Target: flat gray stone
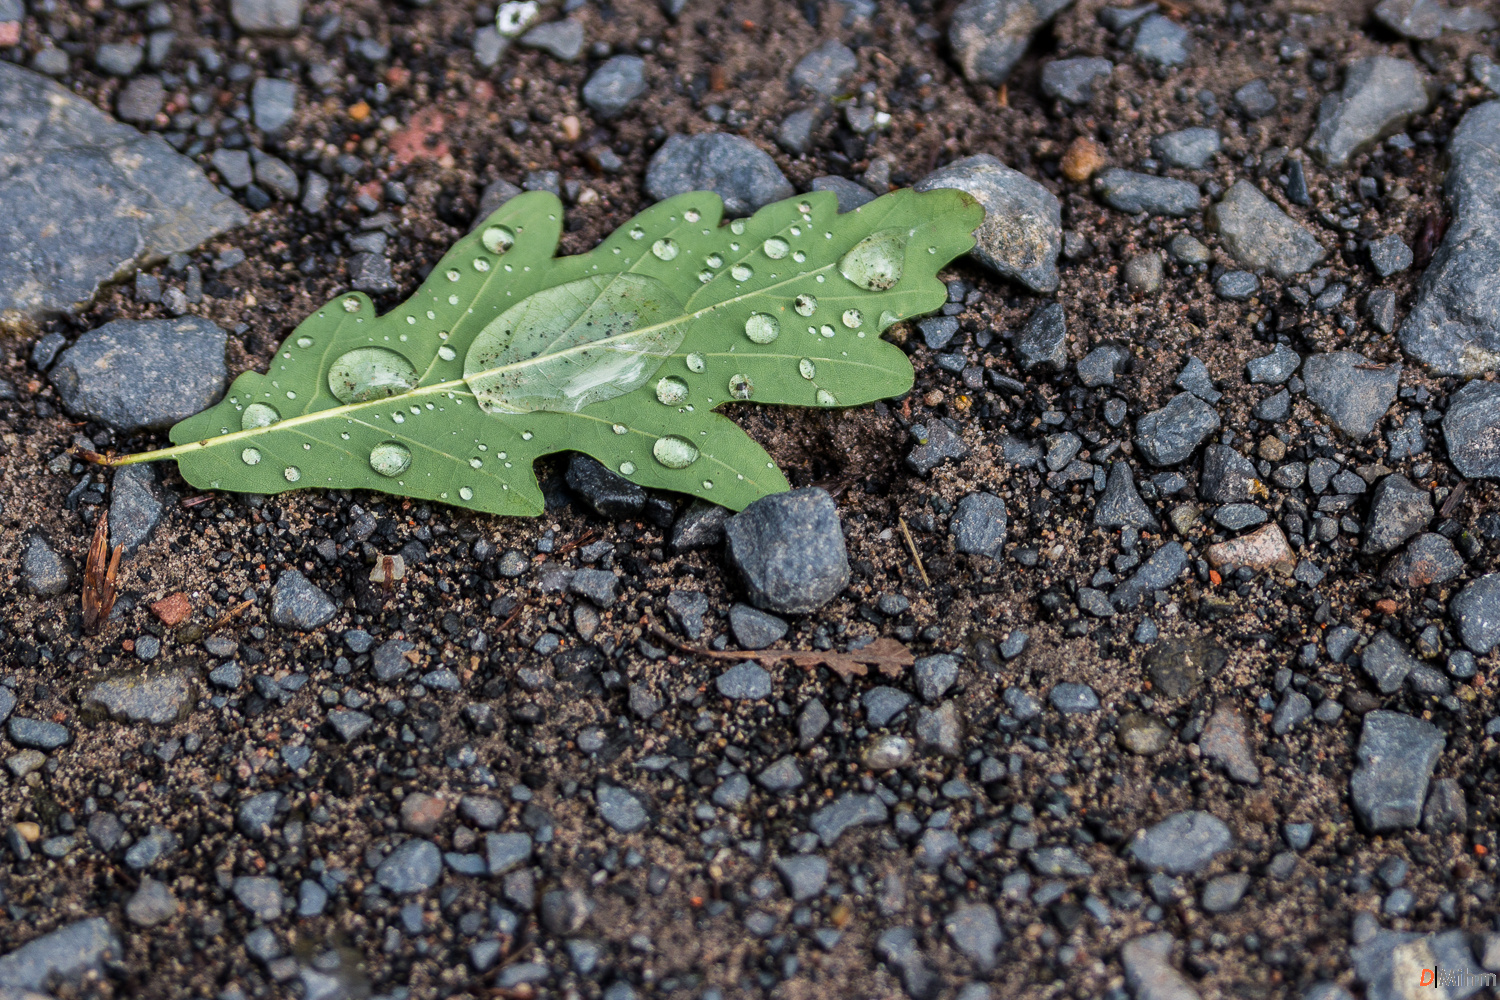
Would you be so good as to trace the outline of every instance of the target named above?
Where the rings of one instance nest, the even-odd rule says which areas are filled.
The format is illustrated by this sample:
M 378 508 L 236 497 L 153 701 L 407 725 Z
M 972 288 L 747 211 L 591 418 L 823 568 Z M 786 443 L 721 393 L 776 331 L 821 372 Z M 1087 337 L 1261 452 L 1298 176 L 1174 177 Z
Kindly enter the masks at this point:
M 1248 728 L 1242 715 L 1229 705 L 1220 705 L 1210 717 L 1199 739 L 1199 748 L 1204 757 L 1222 766 L 1231 779 L 1242 784 L 1255 785 L 1260 783 L 1261 776 L 1249 738 Z
M 1425 936 L 1414 932 L 1379 930 L 1349 950 L 1349 959 L 1364 990 L 1365 1000 L 1417 1000 L 1430 994 L 1456 1000 L 1482 994 L 1484 988 L 1468 931 L 1454 930 Z M 1420 986 L 1420 971 L 1424 970 L 1441 970 L 1445 977 L 1454 974 L 1453 982 L 1439 987 L 1430 981 L 1425 987 Z M 1318 1000 L 1341 1000 L 1335 995 Z
M 788 629 L 787 622 L 780 618 L 739 602 L 731 607 L 729 615 L 730 628 L 741 648 L 752 650 L 765 649 L 785 636 Z
M 1496 19 L 1481 9 L 1467 6 L 1455 8 L 1438 0 L 1381 0 L 1373 12 L 1376 19 L 1389 29 L 1407 38 L 1419 40 L 1434 40 L 1446 30 L 1463 33 L 1494 29 L 1497 25 Z
M 1182 392 L 1172 398 L 1166 406 L 1144 415 L 1137 421 L 1136 441 L 1143 457 L 1152 464 L 1159 466 L 1173 465 L 1187 460 L 1202 442 L 1220 426 L 1220 418 L 1214 408 L 1190 392 Z
M 1476 380 L 1464 385 L 1450 399 L 1442 424 L 1450 458 L 1459 472 L 1467 478 L 1500 478 L 1500 384 Z
M 1382 694 L 1391 694 L 1401 689 L 1407 677 L 1418 664 L 1404 644 L 1388 632 L 1383 630 L 1375 635 L 1360 654 L 1361 668 L 1371 679 Z
M 949 46 L 966 80 L 996 86 L 1005 82 L 1014 66 L 1024 53 L 1035 33 L 1059 12 L 1069 6 L 1073 0 L 964 0 L 952 13 L 949 30 Z
M 297 84 L 289 80 L 267 77 L 261 77 L 255 81 L 251 91 L 251 105 L 253 120 L 256 127 L 265 133 L 278 133 L 295 118 L 298 90 Z
M 1317 123 L 1307 143 L 1307 150 L 1327 167 L 1344 167 L 1353 156 L 1385 137 L 1401 130 L 1412 117 L 1425 111 L 1431 103 L 1430 83 L 1415 63 L 1386 56 L 1372 56 L 1355 62 L 1348 67 L 1343 88 L 1339 93 L 1327 95 L 1319 105 Z
M 790 197 L 796 192 L 771 157 L 748 139 L 725 133 L 705 133 L 692 136 L 678 134 L 670 137 L 653 156 L 647 168 L 645 188 L 649 196 L 658 201 L 688 192 L 705 190 L 714 192 L 722 198 L 727 216 L 745 216 L 772 202 Z
M 1440 729 L 1428 722 L 1397 712 L 1378 710 L 1364 715 L 1362 733 L 1356 752 L 1358 763 L 1350 779 L 1351 799 L 1356 812 L 1366 828 L 1373 833 L 1418 827 L 1433 769 L 1445 746 L 1445 737 Z
M 442 863 L 441 852 L 435 843 L 424 839 L 414 838 L 405 841 L 397 847 L 377 866 L 375 874 L 376 881 L 387 890 L 399 894 L 411 894 L 429 889 L 436 885 L 442 873 Z
M 149 928 L 169 920 L 178 912 L 179 904 L 166 885 L 148 876 L 141 879 L 136 891 L 126 903 L 124 908 L 127 919 L 137 927 Z
M 1118 528 L 1127 526 L 1155 530 L 1159 528 L 1157 520 L 1140 495 L 1129 463 L 1120 458 L 1111 463 L 1106 482 L 1106 486 L 1095 507 L 1094 522 L 1097 526 Z
M 987 974 L 993 971 L 997 963 L 997 951 L 1004 938 L 995 909 L 986 903 L 973 903 L 959 906 L 949 916 L 944 924 L 944 928 L 955 948 L 981 973 Z
M 1203 811 L 1183 811 L 1173 814 L 1152 827 L 1137 832 L 1129 847 L 1129 852 L 1144 867 L 1174 875 L 1196 874 L 1208 865 L 1215 856 L 1233 847 L 1233 838 L 1227 826 L 1215 816 Z
M 56 552 L 48 540 L 41 533 L 33 533 L 27 540 L 22 562 L 22 572 L 28 592 L 40 597 L 50 597 L 62 594 L 70 588 L 74 574 L 74 568 L 70 560 Z
M 1170 932 L 1162 931 L 1133 939 L 1122 946 L 1120 953 L 1127 986 L 1136 1000 L 1200 1000 L 1200 995 L 1183 975 L 1173 967 L 1170 960 L 1174 940 Z
M 1205 884 L 1201 897 L 1201 905 L 1206 912 L 1215 914 L 1230 912 L 1237 907 L 1249 887 L 1251 879 L 1249 875 L 1244 873 L 1235 873 L 1216 877 Z
M 1164 68 L 1168 68 L 1181 65 L 1187 61 L 1191 48 L 1189 32 L 1176 22 L 1160 14 L 1152 14 L 1144 20 L 1138 30 L 1132 50 L 1137 56 Z
M 282 912 L 283 894 L 279 882 L 274 878 L 263 876 L 240 876 L 235 878 L 231 886 L 231 891 L 238 902 L 260 921 L 269 922 L 279 919 Z
M 867 204 L 875 199 L 875 194 L 860 184 L 847 178 L 836 176 L 822 176 L 813 179 L 810 186 L 812 191 L 832 191 L 837 199 L 839 213 L 848 212 Z
M 1413 251 L 1399 234 L 1391 234 L 1380 239 L 1371 242 L 1368 249 L 1371 264 L 1377 275 L 1382 279 L 1405 270 L 1410 267 L 1414 259 Z
M 1068 361 L 1066 312 L 1062 303 L 1053 302 L 1041 306 L 1032 313 L 1017 339 L 1015 349 L 1018 360 L 1024 371 L 1060 372 L 1066 368 Z
M 1401 474 L 1392 474 L 1385 477 L 1378 482 L 1372 494 L 1370 507 L 1365 526 L 1364 551 L 1371 553 L 1389 553 L 1427 527 L 1435 512 L 1429 492 L 1418 487 Z
M 1200 193 L 1197 186 L 1187 181 L 1111 167 L 1094 177 L 1094 189 L 1104 203 L 1115 210 L 1132 214 L 1143 213 L 1179 217 L 1186 217 L 1197 213 L 1200 206 Z
M 48 376 L 67 410 L 80 418 L 96 420 L 121 431 L 161 430 L 216 403 L 223 394 L 227 375 L 224 357 L 226 332 L 209 320 L 186 316 L 175 319 L 112 321 L 86 333 L 61 354 Z
M 635 794 L 617 785 L 601 782 L 596 786 L 595 797 L 599 815 L 615 831 L 625 834 L 634 833 L 645 827 L 650 818 L 645 806 Z
M 20 747 L 36 749 L 48 752 L 59 749 L 71 742 L 72 734 L 65 726 L 54 722 L 17 716 L 11 716 L 7 724 L 7 732 L 12 742 Z
M 755 501 L 724 523 L 730 559 L 743 578 L 751 604 L 782 615 L 812 613 L 838 595 L 850 581 L 850 569 L 840 520 L 833 499 L 823 490 L 815 487 L 774 494 Z
M 1282 344 L 1276 344 L 1271 354 L 1256 358 L 1246 364 L 1246 373 L 1249 381 L 1254 384 L 1281 385 L 1290 379 L 1300 366 L 1302 360 L 1299 354 Z
M 1479 655 L 1488 654 L 1496 645 L 1500 645 L 1500 573 L 1493 572 L 1480 577 L 1469 584 L 1451 600 L 1449 610 L 1463 644 L 1470 650 Z
M 165 504 L 157 487 L 156 472 L 151 464 L 142 463 L 118 468 L 114 473 L 111 485 L 109 516 L 110 547 L 123 546 L 126 554 L 132 554 L 149 539 L 150 535 L 161 519 Z
M 1402 368 L 1401 364 L 1380 365 L 1351 350 L 1308 356 L 1301 369 L 1307 396 L 1343 433 L 1357 440 L 1368 438 L 1395 400 Z
M 967 495 L 960 500 L 951 519 L 949 528 L 957 551 L 968 554 L 985 556 L 995 559 L 1001 556 L 1008 529 L 1008 519 L 1003 501 L 986 491 Z
M 270 620 L 278 626 L 312 632 L 334 618 L 338 607 L 328 595 L 309 581 L 298 570 L 286 570 L 279 576 L 271 592 Z
M 230 0 L 230 15 L 236 25 L 242 32 L 286 35 L 295 34 L 300 26 L 304 0 Z
M 530 861 L 533 849 L 533 838 L 527 833 L 489 833 L 485 837 L 487 866 L 490 876 L 498 876 Z
M 104 976 L 106 964 L 123 959 L 125 954 L 120 939 L 107 920 L 101 917 L 93 917 L 72 923 L 34 939 L 0 958 L 0 986 L 18 990 L 43 991 L 53 977 L 76 985 L 89 973 Z
M 170 669 L 134 671 L 105 679 L 93 685 L 83 697 L 83 712 L 108 717 L 118 722 L 163 725 L 184 719 L 192 710 L 195 704 L 193 675 L 185 670 Z
M 1060 280 L 1056 262 L 1062 248 L 1061 207 L 1057 197 L 1040 184 L 986 153 L 954 161 L 919 180 L 913 190 L 956 189 L 972 195 L 985 210 L 984 220 L 974 232 L 976 245 L 969 255 L 998 274 L 1036 292 L 1054 292 Z
M 174 151 L 162 138 L 116 122 L 82 98 L 41 75 L 8 63 L 0 64 L 0 213 L 10 220 L 0 235 L 0 324 L 29 324 L 48 314 L 75 311 L 90 303 L 102 285 L 126 277 L 145 261 L 192 250 L 208 240 L 247 221 L 243 209 L 216 189 L 196 164 Z
M 649 89 L 645 79 L 645 62 L 639 56 L 619 55 L 608 60 L 595 70 L 582 89 L 583 102 L 601 119 L 610 120 L 622 114 L 628 106 Z
M 1311 269 L 1327 257 L 1327 252 L 1309 230 L 1292 219 L 1250 182 L 1242 179 L 1236 182 L 1219 202 L 1209 208 L 1207 216 L 1209 227 L 1220 235 L 1226 250 L 1243 266 L 1254 270 L 1267 269 L 1283 280 Z
M 1088 104 L 1092 97 L 1092 84 L 1099 79 L 1108 79 L 1114 67 L 1113 63 L 1106 59 L 1094 57 L 1079 57 L 1049 61 L 1042 67 L 1041 84 L 1043 93 L 1048 97 L 1074 104 Z
M 830 39 L 806 54 L 798 61 L 791 74 L 791 82 L 794 87 L 802 87 L 824 97 L 834 97 L 841 93 L 847 80 L 858 69 L 858 59 L 852 50 L 836 39 Z
M 570 18 L 541 24 L 532 28 L 520 38 L 520 44 L 526 47 L 541 50 L 564 62 L 575 62 L 582 52 L 585 36 L 583 24 Z
M 885 822 L 888 816 L 887 808 L 878 796 L 849 792 L 813 813 L 808 822 L 810 829 L 817 834 L 825 847 L 830 847 L 849 829 L 856 826 Z
M 166 98 L 165 88 L 160 78 L 153 76 L 141 76 L 133 79 L 121 90 L 116 102 L 116 111 L 119 118 L 137 125 L 146 125 L 153 122 L 157 113 L 161 111 Z
M 1500 368 L 1500 101 L 1491 101 L 1468 110 L 1453 133 L 1447 148 L 1448 169 L 1444 179 L 1444 195 L 1453 220 L 1419 283 L 1416 304 L 1398 330 L 1403 351 L 1439 374 L 1474 377 Z
M 948 654 L 935 654 L 917 658 L 913 667 L 913 675 L 919 693 L 925 701 L 934 702 L 941 698 L 957 680 L 961 660 L 959 656 Z
M 747 661 L 729 669 L 716 678 L 715 684 L 720 696 L 734 700 L 759 700 L 770 696 L 772 689 L 772 677 L 765 668 L 754 662 Z

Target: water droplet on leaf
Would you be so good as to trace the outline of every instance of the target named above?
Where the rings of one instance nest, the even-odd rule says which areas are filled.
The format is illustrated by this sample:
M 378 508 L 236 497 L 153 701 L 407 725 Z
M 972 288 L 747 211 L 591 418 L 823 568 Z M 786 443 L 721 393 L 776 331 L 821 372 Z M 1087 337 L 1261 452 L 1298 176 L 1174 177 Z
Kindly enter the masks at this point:
M 685 469 L 697 460 L 700 454 L 698 448 L 685 438 L 673 435 L 669 435 L 656 439 L 652 449 L 653 455 L 658 462 L 667 468 L 676 469 Z
M 754 387 L 752 380 L 744 374 L 734 374 L 729 380 L 728 386 L 730 394 L 734 399 L 747 400 L 753 395 Z
M 310 337 L 305 336 L 297 338 L 296 343 L 297 347 L 305 349 L 310 348 L 314 345 L 314 340 Z
M 286 480 L 293 483 L 298 482 L 301 478 L 302 474 L 300 469 L 295 466 L 287 466 L 284 470 L 283 475 Z
M 731 232 L 736 235 L 742 235 L 745 230 L 745 220 L 741 219 L 735 219 L 730 224 Z
M 370 466 L 377 474 L 390 478 L 401 474 L 410 467 L 412 460 L 412 453 L 406 446 L 398 442 L 388 441 L 376 445 L 371 451 L 369 459 Z
M 451 282 L 455 282 L 459 280 L 462 274 L 456 269 L 448 269 L 446 272 L 447 279 Z
M 757 344 L 769 344 L 776 340 L 779 335 L 779 322 L 772 316 L 765 313 L 755 313 L 748 318 L 745 324 L 745 332 L 748 339 Z
M 678 245 L 672 240 L 668 238 L 658 239 L 653 245 L 651 249 L 654 256 L 663 261 L 671 261 L 678 255 L 679 251 Z
M 462 500 L 469 501 L 473 499 L 474 494 L 472 489 L 466 486 L 459 488 L 459 495 Z
M 766 256 L 772 259 L 781 259 L 788 255 L 790 247 L 786 240 L 776 237 L 771 237 L 764 241 L 762 249 Z
M 439 348 L 437 353 L 440 358 L 445 361 L 454 361 L 456 357 L 456 351 L 451 347 L 444 345 Z
M 635 225 L 629 232 L 630 237 L 634 240 L 639 240 L 643 238 L 645 234 L 644 228 Z
M 804 379 L 811 380 L 816 376 L 816 368 L 814 363 L 810 359 L 804 358 L 799 361 L 799 372 Z
M 273 407 L 264 403 L 253 403 L 246 407 L 242 415 L 241 422 L 241 430 L 251 430 L 269 426 L 275 423 L 281 419 L 279 412 Z
M 702 373 L 706 368 L 706 361 L 702 354 L 696 353 L 690 353 L 684 358 L 687 369 L 694 373 Z
M 684 213 L 684 219 L 690 223 L 694 223 L 700 220 L 701 216 L 700 211 L 689 207 Z
M 753 270 L 749 265 L 741 264 L 736 264 L 730 269 L 731 277 L 736 281 L 741 282 L 748 281 L 753 275 Z
M 391 397 L 410 391 L 418 385 L 419 377 L 414 366 L 403 356 L 389 349 L 377 347 L 363 347 L 349 351 L 335 360 L 329 370 L 328 383 L 333 395 L 343 403 L 350 404 Z
M 663 405 L 677 405 L 685 401 L 689 393 L 688 385 L 680 379 L 668 375 L 659 380 L 656 387 L 656 396 Z
M 613 432 L 617 435 L 623 435 L 628 433 L 628 429 L 625 425 L 616 423 L 612 427 Z
M 624 461 L 619 466 L 619 471 L 622 475 L 629 476 L 635 473 L 636 467 L 634 463 L 630 461 Z
M 346 312 L 351 313 L 358 312 L 361 306 L 360 300 L 352 296 L 344 299 L 342 303 L 342 307 Z
M 505 226 L 489 226 L 482 232 L 481 241 L 487 250 L 498 255 L 506 252 L 515 244 L 515 234 Z
M 816 402 L 822 406 L 831 406 L 836 405 L 836 400 L 833 394 L 825 389 L 819 389 L 816 394 Z
M 802 294 L 795 298 L 793 303 L 795 311 L 800 315 L 806 317 L 812 316 L 817 307 L 817 301 L 815 297 L 807 294 Z
M 469 461 L 471 468 L 477 469 L 481 468 L 483 464 L 482 460 L 476 457 L 471 457 Z
M 721 255 L 714 253 L 708 256 L 705 260 L 706 265 L 711 268 L 717 268 L 723 265 L 723 259 Z
M 251 447 L 242 449 L 241 458 L 244 463 L 249 466 L 253 466 L 259 463 L 262 457 L 258 449 Z
M 490 271 L 491 263 L 487 258 L 481 257 L 475 257 L 472 263 L 475 270 L 482 273 Z
M 906 240 L 901 232 L 888 230 L 873 234 L 860 242 L 843 256 L 839 265 L 840 273 L 854 284 L 867 290 L 880 291 L 891 289 L 902 277 Z
M 842 320 L 845 326 L 851 329 L 858 328 L 862 323 L 863 318 L 860 310 L 856 309 L 847 309 L 842 316 Z

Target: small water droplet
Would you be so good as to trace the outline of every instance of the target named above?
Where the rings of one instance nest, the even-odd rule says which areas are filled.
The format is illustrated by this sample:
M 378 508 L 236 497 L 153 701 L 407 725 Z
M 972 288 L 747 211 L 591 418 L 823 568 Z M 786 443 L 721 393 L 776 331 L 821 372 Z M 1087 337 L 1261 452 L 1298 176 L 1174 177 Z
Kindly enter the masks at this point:
M 359 299 L 351 296 L 345 298 L 342 302 L 343 310 L 349 313 L 357 312 L 362 307 Z
M 406 323 L 409 325 L 415 325 L 416 321 L 415 317 L 411 315 L 407 315 L 405 318 Z
M 623 435 L 628 433 L 628 429 L 625 425 L 616 423 L 612 427 L 613 432 L 617 435 Z
M 826 338 L 830 338 L 834 337 L 836 332 L 834 327 L 830 325 L 823 325 L 820 329 L 821 335 Z
M 452 306 L 457 306 L 459 303 L 459 297 L 455 294 L 450 294 L 448 298 L 448 303 Z
M 729 379 L 728 386 L 730 395 L 735 399 L 748 400 L 752 396 L 754 389 L 753 381 L 745 374 L 735 374 Z
M 693 223 L 698 222 L 701 218 L 700 212 L 694 208 L 689 208 L 684 213 L 684 219 L 688 222 Z
M 936 254 L 938 248 L 935 246 L 928 246 L 928 254 Z
M 475 270 L 482 273 L 490 271 L 491 263 L 486 257 L 475 257 L 472 263 Z
M 461 276 L 461 272 L 456 269 L 448 269 L 446 272 L 447 279 L 451 282 L 457 282 Z
M 244 463 L 249 466 L 253 466 L 259 463 L 262 457 L 258 449 L 252 447 L 248 447 L 242 450 L 241 458 Z
M 742 235 L 745 230 L 745 220 L 741 219 L 735 219 L 730 224 L 731 232 L 736 235 Z
M 482 232 L 481 241 L 487 250 L 498 255 L 506 252 L 515 244 L 515 235 L 508 227 L 496 225 L 488 227 Z
M 816 376 L 816 368 L 814 362 L 806 358 L 799 360 L 799 372 L 804 379 L 811 380 Z
M 816 394 L 816 402 L 822 406 L 831 406 L 836 405 L 836 400 L 833 394 L 825 389 L 819 389 Z
M 757 344 L 769 344 L 776 340 L 779 335 L 779 322 L 772 316 L 765 313 L 755 313 L 748 318 L 745 324 L 745 332 L 748 339 Z
M 633 475 L 636 471 L 636 467 L 634 463 L 628 460 L 621 463 L 618 468 L 621 474 L 627 476 Z
M 474 494 L 472 489 L 466 486 L 460 488 L 458 492 L 461 499 L 465 501 L 472 501 Z
M 711 268 L 717 268 L 723 265 L 723 259 L 721 255 L 717 253 L 711 253 L 705 260 L 706 265 Z
M 878 326 L 882 331 L 900 320 L 899 315 L 890 310 L 883 310 L 879 318 Z
M 712 489 L 714 484 L 711 480 L 705 480 L 701 483 L 704 489 Z
M 523 440 L 529 441 L 533 439 L 534 435 L 530 430 L 523 432 L 521 436 Z
M 346 431 L 340 433 L 341 439 L 346 441 L 351 439 L 351 435 Z
M 840 274 L 859 287 L 874 291 L 885 291 L 897 284 L 902 276 L 906 241 L 902 233 L 894 230 L 886 230 L 867 237 L 845 254 L 839 264 Z
M 405 415 L 399 411 L 392 414 L 392 418 L 394 423 L 403 424 L 405 420 Z
M 457 357 L 454 348 L 444 345 L 439 348 L 437 353 L 440 358 L 445 361 L 453 361 Z
M 706 360 L 701 353 L 690 353 L 684 358 L 687 369 L 694 373 L 702 373 L 706 367 Z
M 709 283 L 715 276 L 713 272 L 706 269 L 698 273 L 698 280 L 703 284 Z
M 797 263 L 802 263 L 806 261 L 806 255 L 803 251 L 797 250 L 792 254 L 793 260 Z
M 295 391 L 289 390 L 286 392 L 286 396 L 289 400 L 293 400 L 297 398 Z
M 656 387 L 656 396 L 663 405 L 678 405 L 687 399 L 689 392 L 687 384 L 679 378 L 668 376 L 659 380 Z
M 749 265 L 743 264 L 737 264 L 732 267 L 730 272 L 732 277 L 735 281 L 742 282 L 749 280 L 754 274 L 753 270 Z
M 296 339 L 296 345 L 300 348 L 306 349 L 311 347 L 314 345 L 314 341 L 311 337 L 303 336 Z
M 403 356 L 386 348 L 364 347 L 349 351 L 334 361 L 329 370 L 328 383 L 333 395 L 343 403 L 350 404 L 391 397 L 407 392 L 417 386 L 419 377 L 414 366 Z
M 766 256 L 772 259 L 782 259 L 789 253 L 790 247 L 786 240 L 776 237 L 771 237 L 764 241 L 762 248 Z
M 668 238 L 664 238 L 656 241 L 651 248 L 653 255 L 664 261 L 671 261 L 679 254 L 679 248 L 676 242 Z
M 845 326 L 851 329 L 855 329 L 862 325 L 863 319 L 862 314 L 860 310 L 851 308 L 845 311 L 842 316 L 842 320 Z
M 483 464 L 482 460 L 476 457 L 471 457 L 469 461 L 471 468 L 477 469 L 481 468 Z
M 630 237 L 634 240 L 639 240 L 643 238 L 645 234 L 645 232 L 643 228 L 637 225 L 633 227 L 629 232 Z
M 369 464 L 376 473 L 389 478 L 399 475 L 410 467 L 412 460 L 412 453 L 406 446 L 398 442 L 388 441 L 373 446 L 369 458 Z
M 802 201 L 797 205 L 798 212 L 805 215 L 810 214 L 812 210 L 811 204 L 806 201 Z
M 279 412 L 273 407 L 264 403 L 252 403 L 245 408 L 241 418 L 241 430 L 251 430 L 269 426 L 275 423 L 281 419 Z
M 301 470 L 295 466 L 287 466 L 284 470 L 283 474 L 286 481 L 295 483 L 301 479 L 302 475 Z
M 788 228 L 790 233 L 794 238 L 802 235 L 802 229 L 798 226 L 794 225 Z
M 687 468 L 699 458 L 699 449 L 684 437 L 669 435 L 658 438 L 653 444 L 652 453 L 656 460 L 665 467 L 675 469 Z
M 795 298 L 793 303 L 795 312 L 804 317 L 809 317 L 813 315 L 817 307 L 817 300 L 814 296 L 803 294 Z

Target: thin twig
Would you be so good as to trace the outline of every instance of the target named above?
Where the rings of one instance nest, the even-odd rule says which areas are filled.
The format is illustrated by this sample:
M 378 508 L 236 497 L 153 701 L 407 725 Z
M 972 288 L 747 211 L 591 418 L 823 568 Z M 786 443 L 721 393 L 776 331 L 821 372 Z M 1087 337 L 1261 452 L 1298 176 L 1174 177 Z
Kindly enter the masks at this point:
M 903 517 L 897 517 L 903 534 L 925 586 L 930 587 L 931 583 L 922 561 L 917 547 L 911 534 L 908 526 Z
M 555 550 L 554 556 L 560 556 L 567 553 L 592 541 L 597 537 L 598 533 L 596 529 L 590 529 L 578 538 L 561 546 Z
M 1461 505 L 1466 497 L 1467 489 L 1467 483 L 1460 482 L 1445 501 L 1440 510 L 1440 516 L 1445 519 L 1451 518 Z
M 210 634 L 228 625 L 232 620 L 240 615 L 255 602 L 246 600 L 219 615 L 205 630 L 205 634 Z

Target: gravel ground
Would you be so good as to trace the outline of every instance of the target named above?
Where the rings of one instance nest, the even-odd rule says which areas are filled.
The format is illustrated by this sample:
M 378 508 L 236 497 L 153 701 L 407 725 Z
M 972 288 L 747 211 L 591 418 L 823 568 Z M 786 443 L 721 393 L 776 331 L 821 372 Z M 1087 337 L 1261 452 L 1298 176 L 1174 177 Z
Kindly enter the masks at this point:
M 1500 698 L 1488 684 L 1500 638 L 1500 113 L 1495 4 L 1163 2 L 1129 10 L 1094 1 L 571 0 L 560 6 L 312 0 L 0 0 L 0 561 L 11 570 L 0 584 L 0 990 L 115 997 L 776 997 L 1457 998 L 1486 990 L 1421 974 L 1500 970 L 1494 790 Z M 889 330 L 918 372 L 907 397 L 845 412 L 728 406 L 796 487 L 737 514 L 632 487 L 578 455 L 540 461 L 547 513 L 510 521 L 368 493 L 296 491 L 268 497 L 198 492 L 168 463 L 101 473 L 78 453 L 142 451 L 272 355 L 300 318 L 351 287 L 392 309 L 480 217 L 521 189 L 556 191 L 567 207 L 560 253 L 580 253 L 681 184 L 712 186 L 741 214 L 795 191 L 833 190 L 847 207 L 899 186 L 961 186 L 990 210 L 973 255 L 950 266 L 943 313 Z M 104 511 L 123 558 L 112 616 L 86 633 L 80 569 Z

